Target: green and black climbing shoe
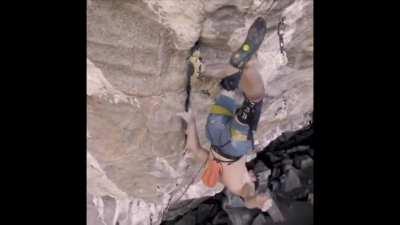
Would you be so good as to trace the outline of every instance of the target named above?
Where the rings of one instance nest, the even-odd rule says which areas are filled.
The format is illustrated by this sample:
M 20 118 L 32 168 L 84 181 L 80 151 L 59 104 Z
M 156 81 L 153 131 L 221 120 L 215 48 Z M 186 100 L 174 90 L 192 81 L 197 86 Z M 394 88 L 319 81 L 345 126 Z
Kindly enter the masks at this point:
M 241 77 L 243 71 L 241 70 L 238 72 L 233 74 L 222 79 L 220 83 L 221 87 L 226 90 L 229 91 L 236 90 L 234 89 L 238 88 Z
M 266 23 L 264 19 L 260 17 L 259 16 L 251 26 L 249 30 L 245 41 L 237 51 L 233 53 L 233 54 L 230 60 L 230 64 L 235 67 L 240 69 L 244 67 L 244 66 L 250 59 L 253 54 L 257 51 L 264 39 L 267 30 Z

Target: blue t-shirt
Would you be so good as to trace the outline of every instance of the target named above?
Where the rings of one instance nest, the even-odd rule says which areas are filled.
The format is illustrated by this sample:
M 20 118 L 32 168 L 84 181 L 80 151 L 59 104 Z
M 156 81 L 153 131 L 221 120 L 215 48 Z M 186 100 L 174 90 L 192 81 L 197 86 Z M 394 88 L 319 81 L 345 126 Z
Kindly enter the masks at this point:
M 223 95 L 218 96 L 214 105 L 225 109 L 232 114 L 230 115 L 226 115 L 216 113 L 212 111 L 207 118 L 206 131 L 207 138 L 208 138 L 212 145 L 219 147 L 223 153 L 236 157 L 242 156 L 248 153 L 252 148 L 252 142 L 246 139 L 250 128 L 247 124 L 240 124 L 233 116 L 238 106 L 233 98 Z

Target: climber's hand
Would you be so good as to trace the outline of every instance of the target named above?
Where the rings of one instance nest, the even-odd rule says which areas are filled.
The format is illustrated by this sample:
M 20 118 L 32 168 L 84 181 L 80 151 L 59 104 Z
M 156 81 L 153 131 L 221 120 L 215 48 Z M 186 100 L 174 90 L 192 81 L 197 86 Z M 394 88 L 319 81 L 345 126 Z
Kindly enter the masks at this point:
M 195 118 L 191 110 L 190 108 L 188 112 L 182 112 L 175 114 L 178 116 L 182 118 L 188 125 L 193 123 L 195 120 Z
M 272 198 L 271 200 L 270 198 L 266 200 L 263 205 L 261 209 L 262 212 L 265 212 L 269 210 L 272 206 Z
M 252 181 L 250 182 L 256 182 L 257 180 L 256 176 L 253 170 L 249 170 L 248 172 L 250 180 Z

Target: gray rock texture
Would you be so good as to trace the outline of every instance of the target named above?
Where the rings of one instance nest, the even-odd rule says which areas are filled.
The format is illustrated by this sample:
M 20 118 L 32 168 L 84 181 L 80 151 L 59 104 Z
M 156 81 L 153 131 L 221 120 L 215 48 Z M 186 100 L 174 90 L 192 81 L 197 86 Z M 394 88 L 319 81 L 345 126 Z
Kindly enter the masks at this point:
M 248 28 L 257 16 L 266 17 L 268 33 L 257 55 L 261 65 L 260 69 L 266 89 L 263 111 L 256 137 L 256 152 L 261 150 L 283 132 L 299 129 L 310 122 L 313 109 L 313 2 L 309 0 L 167 0 L 88 0 L 87 7 L 87 158 L 88 224 L 136 225 L 141 224 L 160 224 L 163 218 L 168 218 L 167 209 L 179 207 L 179 202 L 213 195 L 223 189 L 222 184 L 212 189 L 205 187 L 199 179 L 202 166 L 183 154 L 184 136 L 183 123 L 175 114 L 184 110 L 186 75 L 186 59 L 193 44 L 200 39 L 200 47 L 205 66 L 215 63 L 227 63 L 231 52 L 240 46 L 246 36 Z M 218 92 L 219 77 L 194 81 L 191 98 L 193 112 L 197 115 L 201 141 L 204 146 L 209 146 L 203 129 L 209 108 Z M 285 51 L 281 55 L 277 25 L 282 17 L 286 17 L 283 35 Z M 240 92 L 235 95 L 240 101 Z

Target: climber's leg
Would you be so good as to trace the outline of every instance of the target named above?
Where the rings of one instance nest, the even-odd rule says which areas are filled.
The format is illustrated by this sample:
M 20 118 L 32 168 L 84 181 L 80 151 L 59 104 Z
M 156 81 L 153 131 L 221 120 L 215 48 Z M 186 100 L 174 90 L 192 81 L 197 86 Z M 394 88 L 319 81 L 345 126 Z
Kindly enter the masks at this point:
M 251 179 L 250 175 L 245 165 L 246 161 L 246 156 L 243 156 L 241 159 L 229 165 L 226 163 L 222 163 L 223 168 L 222 171 L 222 175 L 221 180 L 225 187 L 234 194 L 241 196 L 244 200 L 247 208 L 259 208 L 265 211 L 269 208 L 269 204 L 270 204 L 269 200 L 267 196 L 262 194 L 256 194 L 255 190 L 255 186 Z
M 255 94 L 251 92 L 256 92 L 256 95 L 260 95 L 257 93 L 261 93 L 264 91 L 263 88 L 263 82 L 261 76 L 258 71 L 260 67 L 259 63 L 256 57 L 253 57 L 244 67 L 243 69 L 234 74 L 228 76 L 222 79 L 220 83 L 223 89 L 230 91 L 240 87 L 239 86 L 241 82 L 243 84 L 242 91 L 245 92 L 246 96 L 247 96 L 246 92 L 250 95 Z M 252 85 L 257 89 L 253 90 L 251 89 Z M 242 82 L 242 76 L 244 80 Z
M 256 58 L 252 58 L 245 66 L 239 84 L 239 88 L 243 91 L 245 95 L 250 101 L 254 102 L 258 102 L 262 100 L 265 95 L 265 92 L 264 83 L 259 72 L 258 71 L 259 66 L 258 62 Z
M 265 90 L 263 82 L 257 68 L 258 67 L 256 59 L 252 59 L 246 64 L 239 84 L 239 88 L 243 91 L 245 96 L 245 100 L 235 113 L 235 121 L 241 124 L 245 124 L 249 125 L 252 131 L 256 131 L 260 118 L 263 100 L 265 94 Z M 249 138 L 253 141 L 253 134 L 251 131 Z
M 250 176 L 245 165 L 246 160 L 246 156 L 243 156 L 241 159 L 235 162 L 228 165 L 228 163 L 222 163 L 223 169 L 221 180 L 224 185 L 233 193 L 241 196 L 242 195 L 241 190 L 242 192 L 242 188 L 246 183 L 251 182 Z
M 208 64 L 203 67 L 205 67 L 205 71 L 203 73 L 204 77 L 205 76 L 216 78 L 223 78 L 230 75 L 238 72 L 239 70 L 236 68 L 227 63 L 225 64 L 220 63 L 216 63 L 214 64 Z
M 237 88 L 239 84 L 239 81 L 241 77 L 241 72 L 246 69 L 247 63 L 252 59 L 253 59 L 255 54 L 261 45 L 263 41 L 267 31 L 266 27 L 266 23 L 263 18 L 259 17 L 253 23 L 249 29 L 245 40 L 240 47 L 240 48 L 235 51 L 232 55 L 230 59 L 230 64 L 236 68 L 240 69 L 240 72 L 226 77 L 221 81 L 221 85 L 223 89 L 229 90 L 233 90 Z M 255 66 L 247 66 L 250 68 Z

